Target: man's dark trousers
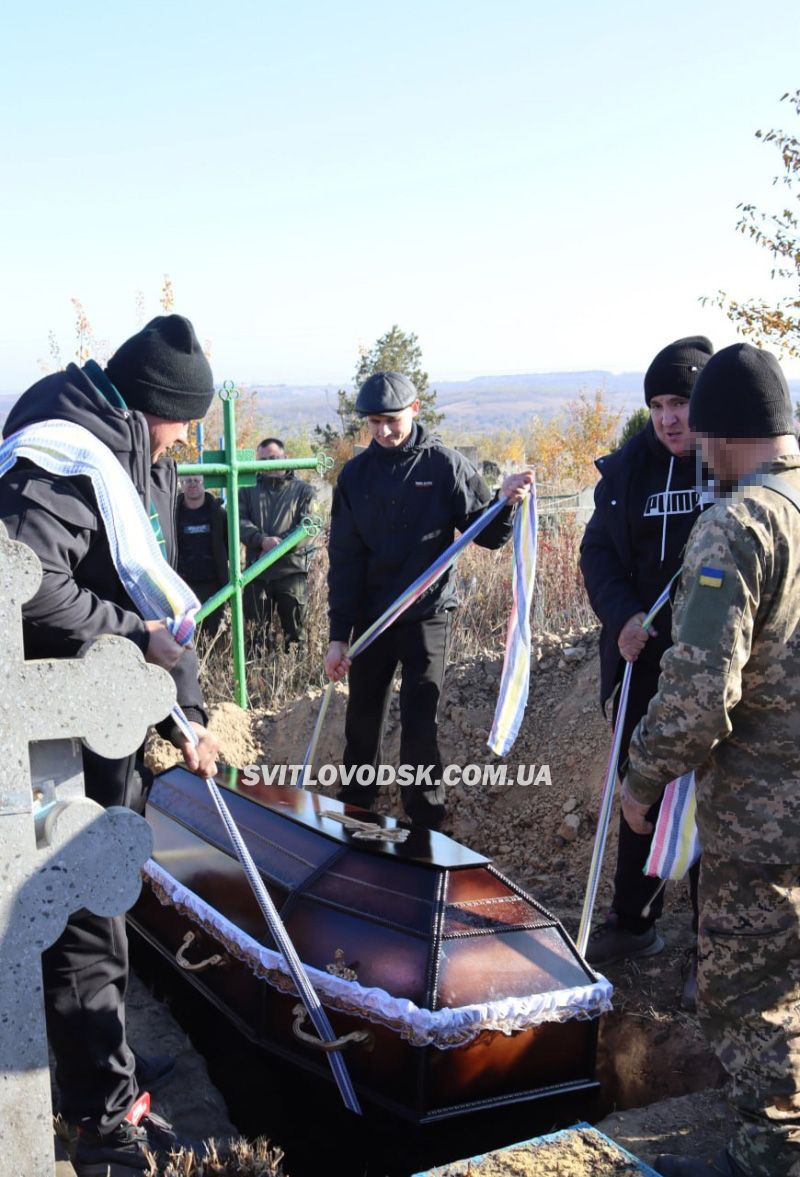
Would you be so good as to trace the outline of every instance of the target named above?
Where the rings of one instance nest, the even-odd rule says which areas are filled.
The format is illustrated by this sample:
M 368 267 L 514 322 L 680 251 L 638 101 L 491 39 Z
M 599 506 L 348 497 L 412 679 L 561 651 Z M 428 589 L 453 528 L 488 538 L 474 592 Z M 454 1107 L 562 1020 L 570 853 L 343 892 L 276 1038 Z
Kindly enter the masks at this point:
M 307 575 L 303 573 L 291 573 L 268 580 L 257 577 L 244 588 L 243 606 L 246 619 L 254 624 L 265 638 L 274 623 L 274 614 L 277 612 L 283 632 L 286 647 L 303 641 L 307 596 Z
M 135 1061 L 126 1039 L 124 1003 L 128 976 L 128 949 L 125 916 L 103 917 L 83 909 L 70 916 L 63 934 L 42 955 L 45 1007 L 48 1037 L 55 1056 L 61 1113 L 69 1123 L 79 1122 L 103 1134 L 111 1132 L 127 1115 L 138 1093 L 135 1077 Z M 124 805 L 141 814 L 152 777 L 138 755 L 109 760 L 83 748 L 84 783 L 86 795 L 103 806 Z
M 349 673 L 349 697 L 345 729 L 346 742 L 343 760 L 345 767 L 380 764 L 383 729 L 390 700 L 393 677 L 399 663 L 402 668 L 400 699 L 401 728 L 400 763 L 416 767 L 430 767 L 429 779 L 436 783 L 431 787 L 410 784 L 402 787 L 404 810 L 412 821 L 432 829 L 438 829 L 445 812 L 445 787 L 442 781 L 442 766 L 437 737 L 437 714 L 445 670 L 450 629 L 450 613 L 441 613 L 428 619 L 395 623 L 353 660 Z M 367 808 L 371 807 L 377 793 L 377 783 L 363 787 L 352 781 L 338 795 L 340 800 Z
M 48 1035 L 56 1060 L 56 1079 L 59 1087 L 61 1113 L 69 1123 L 82 1122 L 104 1134 L 112 1131 L 128 1112 L 138 1093 L 134 1075 L 134 1059 L 125 1039 L 124 1003 L 128 974 L 128 955 L 125 916 L 102 917 L 83 909 L 71 916 L 61 937 L 42 954 Z
M 652 843 L 652 834 L 640 835 L 634 832 L 620 812 L 619 829 L 619 844 L 612 907 L 619 917 L 620 926 L 634 933 L 643 933 L 663 914 L 664 890 L 655 895 L 661 880 L 643 874 Z M 619 762 L 622 766 L 627 759 L 630 741 L 637 724 L 646 713 L 650 702 L 656 693 L 660 668 L 636 661 L 633 665 L 627 710 L 623 728 Z M 698 931 L 698 885 L 700 868 L 699 861 L 689 871 L 689 882 L 693 913 L 693 930 Z M 658 799 L 647 812 L 647 820 L 655 826 L 663 799 Z M 613 718 L 616 723 L 619 695 L 618 691 L 614 698 Z M 649 903 L 651 908 L 645 917 L 642 913 Z

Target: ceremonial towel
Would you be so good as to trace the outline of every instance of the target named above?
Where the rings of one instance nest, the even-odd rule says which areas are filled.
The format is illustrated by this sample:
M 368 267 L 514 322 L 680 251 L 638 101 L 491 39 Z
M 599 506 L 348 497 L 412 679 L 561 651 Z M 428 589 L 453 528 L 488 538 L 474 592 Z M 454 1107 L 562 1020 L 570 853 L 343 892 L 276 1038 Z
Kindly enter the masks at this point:
M 122 584 L 143 618 L 151 620 L 165 619 L 176 641 L 185 646 L 191 640 L 195 628 L 194 615 L 201 603 L 165 559 L 150 521 L 132 481 L 112 452 L 83 426 L 60 420 L 48 420 L 22 429 L 0 444 L 0 477 L 12 468 L 18 458 L 25 458 L 50 473 L 66 477 L 82 475 L 90 478 L 106 532 L 113 563 Z
M 488 745 L 497 756 L 505 756 L 515 742 L 525 711 L 529 690 L 531 645 L 530 615 L 536 571 L 537 521 L 535 485 L 531 486 L 530 495 L 525 497 L 515 515 L 514 528 L 513 602 L 507 632 L 505 654 L 499 693 Z
M 644 869 L 645 875 L 676 880 L 682 878 L 700 857 L 701 852 L 696 823 L 696 801 L 694 772 L 689 772 L 670 782 L 666 787 L 653 835 L 650 852 Z

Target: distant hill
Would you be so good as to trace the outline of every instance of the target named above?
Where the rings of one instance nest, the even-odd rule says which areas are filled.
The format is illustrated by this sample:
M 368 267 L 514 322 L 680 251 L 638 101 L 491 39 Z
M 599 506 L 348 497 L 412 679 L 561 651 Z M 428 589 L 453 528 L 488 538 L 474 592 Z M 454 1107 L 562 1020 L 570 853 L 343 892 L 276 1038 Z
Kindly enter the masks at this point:
M 463 381 L 430 381 L 437 394 L 437 408 L 445 414 L 445 423 L 450 429 L 477 430 L 517 427 L 533 414 L 552 416 L 561 410 L 583 390 L 589 394 L 602 387 L 609 406 L 626 414 L 643 404 L 643 372 L 613 373 L 601 370 L 582 371 L 483 376 Z M 300 425 L 322 424 L 336 421 L 337 392 L 341 385 L 328 384 L 311 386 L 275 385 L 255 385 L 259 406 L 278 431 L 288 431 Z M 788 381 L 794 402 L 800 398 L 800 379 Z
M 517 427 L 534 413 L 552 417 L 583 390 L 590 394 L 602 387 L 609 406 L 627 413 L 643 404 L 643 373 L 615 373 L 599 370 L 581 371 L 482 376 L 463 381 L 430 381 L 437 392 L 437 406 L 445 415 L 445 425 L 452 429 L 480 430 Z M 329 383 L 312 385 L 254 384 L 260 410 L 277 432 L 289 432 L 303 426 L 335 422 L 338 389 L 344 385 Z M 17 394 L 0 392 L 0 425 L 15 401 Z M 793 401 L 800 400 L 800 379 L 789 380 Z
M 590 392 L 599 387 L 603 388 L 610 404 L 616 408 L 634 407 L 641 401 L 642 373 L 614 374 L 598 370 L 590 371 L 484 376 L 464 381 L 431 381 L 431 386 L 437 390 L 437 408 L 444 413 L 448 427 L 474 430 L 518 425 L 533 413 L 554 414 L 583 389 Z M 302 423 L 308 425 L 329 423 L 336 420 L 337 391 L 342 385 L 329 384 L 313 386 L 271 385 L 255 385 L 259 406 L 278 430 L 288 430 Z

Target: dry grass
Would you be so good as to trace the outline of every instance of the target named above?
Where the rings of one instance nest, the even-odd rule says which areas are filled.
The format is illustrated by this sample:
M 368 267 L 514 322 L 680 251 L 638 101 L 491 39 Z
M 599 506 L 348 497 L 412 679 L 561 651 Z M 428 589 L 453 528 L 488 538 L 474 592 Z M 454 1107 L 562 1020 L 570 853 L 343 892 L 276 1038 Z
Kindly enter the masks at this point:
M 163 1177 L 287 1177 L 283 1164 L 283 1153 L 281 1149 L 272 1147 L 266 1139 L 260 1137 L 251 1144 L 245 1140 L 230 1141 L 221 1145 L 212 1140 L 205 1142 L 203 1158 L 199 1157 L 193 1150 L 182 1149 L 172 1156 L 161 1172 Z
M 263 637 L 248 631 L 245 644 L 247 690 L 252 708 L 277 711 L 311 690 L 326 685 L 322 664 L 328 644 L 327 593 L 327 551 L 320 541 L 309 574 L 309 601 L 304 649 L 283 650 L 281 641 L 266 644 Z M 510 544 L 496 553 L 471 545 L 461 556 L 454 571 L 460 603 L 456 612 L 450 656 L 451 663 L 478 655 L 501 656 L 512 602 Z M 571 632 L 594 621 L 578 568 L 578 551 L 583 528 L 567 513 L 557 522 L 550 522 L 540 530 L 537 574 L 532 621 L 535 642 L 537 634 Z M 227 620 L 211 643 L 201 643 L 201 677 L 208 705 L 233 698 L 234 690 L 230 627 Z

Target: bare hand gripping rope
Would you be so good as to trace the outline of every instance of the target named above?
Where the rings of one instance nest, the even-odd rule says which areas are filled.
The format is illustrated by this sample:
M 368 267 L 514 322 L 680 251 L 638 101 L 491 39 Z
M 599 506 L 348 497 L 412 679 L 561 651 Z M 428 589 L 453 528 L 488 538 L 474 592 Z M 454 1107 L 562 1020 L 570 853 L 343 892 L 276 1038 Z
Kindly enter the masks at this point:
M 320 1039 L 327 1043 L 334 1042 L 336 1037 L 323 1007 L 310 981 L 303 965 L 219 788 L 213 778 L 206 778 L 207 787 L 270 931 L 285 960 L 295 984 Z M 339 1091 L 348 1110 L 361 1114 L 360 1105 L 343 1058 L 337 1050 L 330 1050 L 327 1054 Z M 170 714 L 182 733 L 195 747 L 199 742 L 198 736 L 186 718 L 180 707 L 176 705 Z

